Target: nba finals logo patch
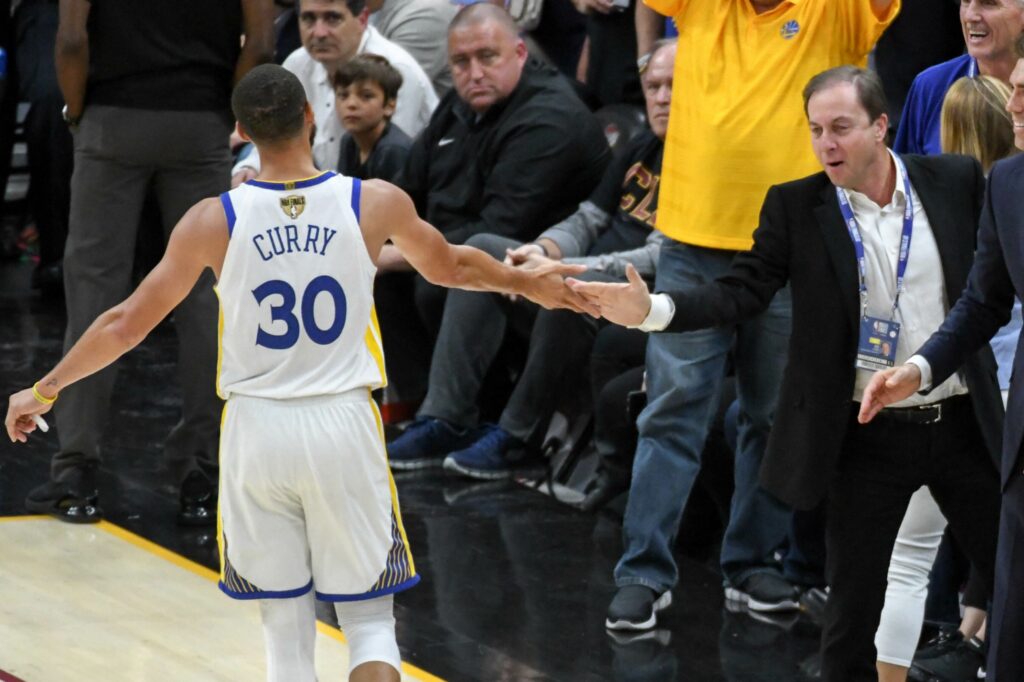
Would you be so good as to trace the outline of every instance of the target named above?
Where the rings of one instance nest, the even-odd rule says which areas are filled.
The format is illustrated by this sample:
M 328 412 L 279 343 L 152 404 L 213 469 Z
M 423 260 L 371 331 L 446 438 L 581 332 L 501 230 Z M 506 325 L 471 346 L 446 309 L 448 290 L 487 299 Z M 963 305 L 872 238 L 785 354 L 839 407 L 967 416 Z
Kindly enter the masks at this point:
M 292 219 L 296 219 L 304 211 L 305 205 L 305 200 L 304 196 L 298 195 L 290 195 L 280 199 L 280 205 L 285 214 Z
M 795 20 L 790 20 L 784 24 L 780 30 L 780 34 L 784 39 L 789 40 L 795 37 L 800 32 L 800 24 Z

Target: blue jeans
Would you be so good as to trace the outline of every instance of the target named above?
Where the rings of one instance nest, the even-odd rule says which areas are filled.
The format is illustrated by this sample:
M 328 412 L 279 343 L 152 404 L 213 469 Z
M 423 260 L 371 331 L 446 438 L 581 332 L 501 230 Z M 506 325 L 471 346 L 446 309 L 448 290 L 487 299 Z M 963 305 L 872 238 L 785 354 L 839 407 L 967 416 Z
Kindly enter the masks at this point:
M 715 410 L 729 352 L 733 350 L 740 410 L 737 420 L 738 434 L 735 461 L 735 488 L 721 553 L 721 566 L 726 579 L 736 585 L 758 571 L 776 571 L 772 555 L 786 540 L 791 510 L 759 487 L 758 474 L 768 437 L 787 354 L 791 322 L 791 296 L 788 288 L 779 291 L 766 311 L 737 325 L 684 333 L 653 333 L 648 342 L 646 363 L 648 404 L 638 419 L 639 436 L 623 530 L 625 550 L 614 572 L 617 586 L 641 584 L 660 592 L 672 588 L 679 578 L 673 548 L 681 516 L 700 467 L 700 458 Z M 655 286 L 658 291 L 680 290 L 709 282 L 728 270 L 734 253 L 671 242 L 662 247 Z

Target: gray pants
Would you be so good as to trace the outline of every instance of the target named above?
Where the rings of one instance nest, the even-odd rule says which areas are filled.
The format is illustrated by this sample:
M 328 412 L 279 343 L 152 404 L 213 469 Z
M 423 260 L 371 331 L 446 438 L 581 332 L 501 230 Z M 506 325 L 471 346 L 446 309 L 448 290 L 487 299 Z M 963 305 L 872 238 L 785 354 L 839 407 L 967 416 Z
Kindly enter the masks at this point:
M 453 290 L 448 294 L 439 335 L 432 358 L 427 396 L 419 411 L 419 415 L 441 418 L 465 427 L 475 426 L 479 417 L 479 395 L 488 371 L 499 353 L 507 333 L 512 332 L 529 341 L 526 364 L 498 422 L 503 429 L 524 442 L 538 447 L 553 413 L 568 391 L 584 391 L 591 347 L 598 326 L 592 318 L 567 310 L 545 310 L 520 297 L 515 304 L 498 294 Z M 485 234 L 473 237 L 466 243 L 489 253 L 496 258 L 503 258 L 506 249 L 518 246 L 520 242 L 498 236 Z M 586 272 L 579 278 L 616 281 L 601 274 Z
M 87 107 L 75 137 L 69 230 L 64 262 L 67 322 L 64 350 L 68 350 L 101 313 L 123 300 L 129 292 L 138 223 L 148 188 L 155 190 L 166 238 L 187 209 L 200 200 L 228 190 L 230 179 L 229 122 L 213 112 L 172 112 L 93 106 Z M 215 476 L 221 403 L 215 392 L 218 306 L 212 287 L 213 275 L 208 270 L 173 315 L 179 342 L 178 376 L 183 392 L 183 415 L 166 442 L 166 452 L 179 478 L 198 466 Z M 64 390 L 55 408 L 61 449 L 52 460 L 52 474 L 56 480 L 69 468 L 100 461 L 98 443 L 107 420 L 116 371 L 112 366 Z

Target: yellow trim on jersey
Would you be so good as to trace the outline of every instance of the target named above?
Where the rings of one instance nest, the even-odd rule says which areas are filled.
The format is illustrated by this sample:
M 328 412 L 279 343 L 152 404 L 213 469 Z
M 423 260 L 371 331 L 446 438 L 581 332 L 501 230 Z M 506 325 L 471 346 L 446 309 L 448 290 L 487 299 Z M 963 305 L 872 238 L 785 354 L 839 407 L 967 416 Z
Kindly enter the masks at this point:
M 223 522 L 221 512 L 221 506 L 218 502 L 217 509 L 217 525 L 216 523 L 219 563 L 219 578 L 223 581 L 225 577 L 225 570 L 226 562 L 223 531 Z M 220 424 L 220 442 L 218 450 L 218 469 L 221 463 L 224 437 L 224 428 L 226 421 L 228 402 L 225 402 L 222 410 L 222 414 Z
M 398 502 L 397 491 L 388 462 L 388 479 L 392 502 L 392 509 L 399 533 L 401 537 L 409 567 L 409 578 L 415 577 L 417 573 L 407 535 L 403 524 Z M 384 456 L 387 464 L 387 455 L 383 423 L 378 407 L 372 397 L 368 396 L 374 414 Z
M 221 301 L 218 287 L 214 284 L 213 289 L 218 301 L 218 319 L 217 342 L 217 358 L 215 380 L 215 387 L 216 393 L 221 399 L 225 399 L 221 386 L 221 377 L 223 353 L 224 310 Z
M 370 353 L 374 359 L 380 373 L 380 382 L 377 388 L 383 388 L 388 384 L 386 372 L 384 355 L 382 349 L 382 340 L 377 316 L 375 306 L 371 304 L 370 317 L 370 322 L 367 328 L 365 336 L 365 342 Z

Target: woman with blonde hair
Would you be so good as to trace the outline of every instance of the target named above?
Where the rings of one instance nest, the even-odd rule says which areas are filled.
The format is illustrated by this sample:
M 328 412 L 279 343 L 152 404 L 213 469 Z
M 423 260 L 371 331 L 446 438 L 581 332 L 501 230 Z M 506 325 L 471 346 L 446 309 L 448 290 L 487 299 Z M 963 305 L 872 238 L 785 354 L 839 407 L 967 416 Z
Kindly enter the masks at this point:
M 969 155 L 978 159 L 987 175 L 994 162 L 1018 152 L 1014 144 L 1012 120 L 1005 107 L 1012 91 L 1009 85 L 993 76 L 962 77 L 951 86 L 944 99 L 941 116 L 941 144 L 944 152 Z
M 903 682 L 912 663 L 917 673 L 924 672 L 927 679 L 950 679 L 983 678 L 984 650 L 985 599 L 977 594 L 967 601 L 981 604 L 967 604 L 959 630 L 943 634 L 930 651 L 924 650 L 914 657 L 922 626 L 930 572 L 947 524 L 927 487 L 922 487 L 913 495 L 895 544 L 889 570 L 885 604 L 875 637 L 879 682 Z M 948 90 L 942 106 L 940 139 L 943 152 L 969 155 L 977 159 L 987 175 L 994 163 L 1017 152 L 1014 142 L 1013 122 L 1005 107 L 1012 91 L 1009 85 L 990 75 L 959 78 Z M 1021 328 L 1021 308 L 1018 300 L 1010 323 L 991 341 L 999 367 L 999 378 L 1005 401 L 1015 344 Z M 946 677 L 954 669 L 956 677 Z

